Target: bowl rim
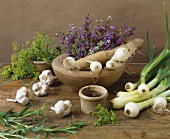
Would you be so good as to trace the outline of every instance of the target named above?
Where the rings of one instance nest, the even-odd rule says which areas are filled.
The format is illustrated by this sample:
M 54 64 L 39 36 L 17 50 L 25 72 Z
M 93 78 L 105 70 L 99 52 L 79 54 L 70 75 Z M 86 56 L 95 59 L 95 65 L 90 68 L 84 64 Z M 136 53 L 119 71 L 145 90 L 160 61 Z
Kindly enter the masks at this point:
M 105 99 L 108 97 L 108 92 L 106 88 L 102 86 L 98 85 L 89 85 L 82 87 L 79 91 L 79 97 L 85 100 L 92 101 L 97 101 Z M 103 93 L 103 95 L 98 97 L 89 97 L 85 95 L 81 92 L 84 92 L 82 91 L 86 89 L 89 90 L 95 90 L 93 89 L 97 88 L 101 90 L 101 93 Z
M 84 71 L 77 71 L 69 70 L 69 73 L 68 70 L 64 68 L 62 64 L 62 60 L 67 57 L 68 57 L 68 54 L 61 54 L 61 55 L 57 57 L 53 60 L 52 65 L 53 70 L 56 70 L 60 72 L 69 76 L 76 77 L 87 78 L 91 78 L 94 76 L 92 75 L 96 75 L 91 71 L 90 70 Z M 111 75 L 110 74 L 115 72 L 115 70 L 120 68 L 120 67 L 124 68 L 123 65 L 124 64 L 119 62 L 115 68 L 116 69 L 111 70 L 107 69 L 102 69 L 101 73 L 98 76 L 101 78 L 107 76 Z

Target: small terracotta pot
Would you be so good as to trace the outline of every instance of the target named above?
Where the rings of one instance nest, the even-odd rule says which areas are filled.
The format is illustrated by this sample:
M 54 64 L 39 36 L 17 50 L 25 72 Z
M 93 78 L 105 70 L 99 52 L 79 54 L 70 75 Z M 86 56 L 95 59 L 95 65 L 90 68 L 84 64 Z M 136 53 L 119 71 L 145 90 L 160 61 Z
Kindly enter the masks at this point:
M 46 63 L 48 62 L 42 61 L 33 61 L 33 63 L 37 69 L 41 72 L 45 70 L 51 70 L 52 72 L 52 67 L 48 64 Z
M 86 114 L 90 114 L 95 111 L 96 106 L 99 104 L 102 104 L 100 105 L 104 107 L 106 106 L 107 96 L 108 98 L 108 93 L 107 89 L 104 88 L 104 87 L 96 85 L 90 85 L 86 86 L 80 89 L 79 94 L 81 105 L 81 110 Z

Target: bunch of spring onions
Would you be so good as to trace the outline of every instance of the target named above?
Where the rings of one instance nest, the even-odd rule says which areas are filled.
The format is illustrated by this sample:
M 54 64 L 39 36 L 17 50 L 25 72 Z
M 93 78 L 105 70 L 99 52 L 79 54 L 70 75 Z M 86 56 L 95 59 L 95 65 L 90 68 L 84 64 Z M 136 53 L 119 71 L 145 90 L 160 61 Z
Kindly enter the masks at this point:
M 168 17 L 166 11 L 165 13 L 166 17 L 166 21 L 167 41 L 166 46 L 160 54 L 154 58 L 153 59 L 154 48 L 150 49 L 149 36 L 147 31 L 147 35 L 148 47 L 150 57 L 150 61 L 143 69 L 140 74 L 140 78 L 137 83 L 132 83 L 128 82 L 125 86 L 126 92 L 121 91 L 117 93 L 117 97 L 111 100 L 112 105 L 114 109 L 120 109 L 124 107 L 124 110 L 125 114 L 129 117 L 135 117 L 140 113 L 138 112 L 154 104 L 153 109 L 156 113 L 158 113 L 162 114 L 169 111 L 166 108 L 166 102 L 163 102 L 160 99 L 164 98 L 164 101 L 170 96 L 170 89 L 169 91 L 170 85 L 170 49 L 168 49 L 168 48 L 170 41 L 170 37 L 168 23 Z M 157 102 L 160 102 L 160 106 L 156 104 L 156 100 L 157 96 L 159 98 Z M 154 103 L 155 100 L 155 104 Z

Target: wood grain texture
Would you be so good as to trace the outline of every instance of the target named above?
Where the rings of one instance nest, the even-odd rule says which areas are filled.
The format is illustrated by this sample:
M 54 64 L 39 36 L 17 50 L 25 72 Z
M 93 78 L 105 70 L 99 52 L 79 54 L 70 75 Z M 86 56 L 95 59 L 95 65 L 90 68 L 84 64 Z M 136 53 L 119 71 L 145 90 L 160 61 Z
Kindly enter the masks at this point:
M 84 121 L 88 122 L 88 126 L 82 129 L 84 130 L 79 130 L 77 135 L 73 135 L 64 133 L 58 133 L 54 136 L 50 136 L 49 138 L 54 137 L 66 137 L 69 139 L 132 139 L 151 138 L 155 139 L 156 138 L 167 139 L 170 135 L 169 131 L 170 127 L 170 115 L 158 115 L 152 112 L 149 108 L 142 111 L 137 118 L 132 119 L 125 116 L 123 112 L 123 109 L 119 110 L 113 110 L 115 111 L 120 122 L 119 124 L 111 125 L 107 125 L 99 127 L 93 126 L 96 120 L 93 116 L 84 114 L 80 109 L 80 102 L 79 98 L 78 93 L 71 90 L 71 89 L 64 85 L 58 80 L 56 80 L 55 84 L 51 87 L 47 96 L 43 97 L 38 97 L 34 95 L 31 96 L 30 100 L 34 105 L 36 109 L 40 108 L 47 101 L 49 104 L 46 111 L 49 118 L 49 121 L 44 124 L 51 125 L 58 124 L 62 127 L 68 126 L 68 122 L 72 120 L 72 114 L 76 121 Z M 25 107 L 17 103 L 6 102 L 6 98 L 13 98 L 15 93 L 21 86 L 25 86 L 31 89 L 32 84 L 36 81 L 27 78 L 22 80 L 14 81 L 10 79 L 0 79 L 0 111 L 5 111 L 14 108 L 15 111 L 20 111 Z M 129 64 L 129 70 L 127 67 L 128 72 L 135 72 L 134 74 L 130 74 L 125 72 L 122 76 L 112 87 L 108 89 L 109 93 L 108 102 L 107 104 L 109 108 L 110 101 L 115 95 L 117 91 L 124 90 L 124 84 L 128 81 L 137 81 L 139 78 L 139 74 L 144 65 L 145 64 L 134 64 Z M 52 106 L 59 100 L 68 100 L 72 101 L 73 107 L 70 115 L 66 117 L 62 118 L 57 117 L 56 114 L 49 108 Z M 36 137 L 32 133 L 29 137 Z M 170 107 L 169 103 L 168 105 L 169 109 Z M 1 63 L 0 67 L 2 67 Z

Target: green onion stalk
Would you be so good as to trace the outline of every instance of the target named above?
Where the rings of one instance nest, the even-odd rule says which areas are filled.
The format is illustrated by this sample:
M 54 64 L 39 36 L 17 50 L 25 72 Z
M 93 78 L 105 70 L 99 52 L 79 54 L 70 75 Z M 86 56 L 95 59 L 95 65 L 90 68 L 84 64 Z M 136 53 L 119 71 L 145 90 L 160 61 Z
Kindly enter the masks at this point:
M 138 94 L 125 97 L 117 97 L 111 100 L 111 104 L 114 109 L 120 109 L 124 107 L 128 102 L 141 102 L 156 96 L 161 93 L 167 90 L 170 86 L 170 77 L 166 77 L 162 80 L 161 80 L 157 87 L 156 87 L 149 92 L 150 93 L 140 94 L 138 92 Z
M 147 84 L 147 85 L 149 89 L 150 90 L 154 88 L 161 80 L 170 74 L 170 71 L 168 67 L 163 68 L 165 69 L 159 68 L 159 69 L 155 77 L 156 78 L 154 78 L 148 83 Z M 119 91 L 117 94 L 117 97 L 125 97 L 134 95 L 138 94 L 138 89 L 136 89 L 130 92 Z
M 149 106 L 153 105 L 154 101 L 157 97 L 165 97 L 168 101 L 170 97 L 170 90 L 167 90 L 165 91 L 164 92 L 160 94 L 145 101 L 139 103 L 131 102 L 130 102 L 125 105 L 124 112 L 126 116 L 127 114 L 127 116 L 132 118 L 138 116 L 139 112 L 144 109 L 149 107 Z
M 145 92 L 149 92 L 149 88 L 146 84 L 146 77 L 148 73 L 149 75 L 151 71 L 156 69 L 160 69 L 158 68 L 160 67 L 165 64 L 165 63 L 170 57 L 170 50 L 168 48 L 170 40 L 170 37 L 168 23 L 168 17 L 166 12 L 166 24 L 167 38 L 167 42 L 165 47 L 161 53 L 156 57 L 149 62 L 143 69 L 140 76 L 140 83 L 141 83 L 138 87 L 138 92 L 141 94 Z

